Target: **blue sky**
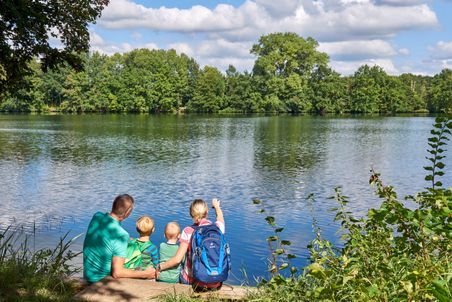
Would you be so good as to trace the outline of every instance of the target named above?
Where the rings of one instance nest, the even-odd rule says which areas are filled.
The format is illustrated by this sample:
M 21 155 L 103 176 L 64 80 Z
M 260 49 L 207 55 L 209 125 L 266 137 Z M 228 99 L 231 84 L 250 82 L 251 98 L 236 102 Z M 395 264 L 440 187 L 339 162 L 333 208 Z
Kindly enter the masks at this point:
M 174 49 L 195 58 L 201 65 L 215 66 L 224 71 L 230 63 L 240 70 L 251 70 L 255 59 L 248 51 L 261 35 L 276 32 L 295 32 L 304 37 L 310 36 L 319 41 L 319 50 L 326 52 L 330 57 L 330 65 L 341 74 L 351 74 L 362 64 L 376 64 L 382 67 L 390 74 L 400 74 L 406 72 L 431 75 L 439 72 L 444 68 L 452 68 L 452 0 L 319 0 L 315 1 L 299 0 L 222 0 L 218 1 L 172 0 L 168 1 L 156 0 L 111 0 L 98 22 L 90 27 L 91 41 L 91 50 L 109 54 L 129 51 L 136 48 L 165 49 Z

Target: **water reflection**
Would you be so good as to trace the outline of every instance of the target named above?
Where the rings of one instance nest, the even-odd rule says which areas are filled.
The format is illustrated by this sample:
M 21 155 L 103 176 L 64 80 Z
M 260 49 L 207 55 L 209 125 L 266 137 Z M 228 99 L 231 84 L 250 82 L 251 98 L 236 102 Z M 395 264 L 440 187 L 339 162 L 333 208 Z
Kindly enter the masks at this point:
M 109 211 L 114 195 L 126 192 L 136 197 L 137 205 L 132 215 L 123 225 L 131 234 L 135 234 L 134 222 L 140 215 L 149 214 L 155 218 L 157 227 L 153 240 L 157 243 L 163 241 L 163 227 L 168 221 L 176 220 L 182 225 L 191 224 L 187 207 L 192 199 L 219 197 L 223 200 L 227 233 L 233 251 L 234 275 L 241 276 L 240 269 L 244 265 L 249 275 L 261 275 L 265 273 L 267 252 L 265 238 L 270 232 L 263 218 L 251 203 L 253 197 L 266 201 L 268 213 L 274 215 L 281 226 L 286 227 L 285 236 L 292 241 L 291 252 L 306 255 L 305 245 L 313 236 L 311 229 L 312 216 L 317 219 L 326 237 L 336 241 L 337 226 L 332 221 L 334 214 L 327 210 L 336 204 L 327 197 L 332 195 L 334 186 L 342 185 L 345 194 L 351 197 L 350 209 L 358 215 L 365 213 L 366 209 L 379 204 L 367 182 L 371 165 L 380 171 L 385 182 L 396 186 L 401 193 L 412 193 L 424 187 L 422 166 L 426 164 L 424 158 L 432 118 L 367 117 L 353 118 L 294 116 L 215 117 L 211 116 L 81 115 L 0 115 L 0 195 L 4 210 L 0 216 L 0 228 L 13 223 L 21 224 L 29 231 L 36 228 L 40 235 L 57 237 L 70 230 L 74 235 L 84 232 L 93 213 L 97 211 Z M 311 211 L 305 197 L 312 192 L 317 195 Z M 447 173 L 451 174 L 452 160 L 451 155 L 445 160 Z M 302 265 L 305 261 L 299 258 L 295 264 Z

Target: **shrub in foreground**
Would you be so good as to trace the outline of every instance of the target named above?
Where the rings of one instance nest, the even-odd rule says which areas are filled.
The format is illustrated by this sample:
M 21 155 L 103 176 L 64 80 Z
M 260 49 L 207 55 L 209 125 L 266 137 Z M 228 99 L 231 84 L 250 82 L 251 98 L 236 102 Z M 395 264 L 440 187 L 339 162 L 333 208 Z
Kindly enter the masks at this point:
M 28 238 L 22 234 L 14 232 L 9 228 L 0 233 L 0 301 L 74 301 L 73 295 L 79 290 L 79 284 L 70 278 L 77 270 L 72 267 L 69 263 L 77 254 L 72 253 L 69 248 L 74 239 L 65 242 L 66 236 L 63 237 L 54 249 L 43 249 L 36 251 L 32 251 L 29 246 Z
M 314 226 L 317 236 L 308 246 L 310 253 L 310 264 L 299 273 L 296 268 L 291 268 L 291 277 L 285 277 L 278 272 L 289 269 L 290 259 L 295 256 L 286 253 L 285 246 L 290 245 L 290 241 L 279 239 L 283 228 L 278 228 L 273 217 L 267 215 L 266 220 L 275 229 L 275 235 L 267 238 L 272 254 L 270 261 L 270 270 L 273 274 L 271 279 L 261 281 L 258 292 L 250 295 L 250 301 L 445 301 L 452 301 L 452 188 L 445 189 L 438 179 L 444 175 L 442 160 L 444 156 L 446 142 L 451 134 L 452 120 L 443 118 L 437 118 L 429 140 L 429 166 L 423 167 L 429 173 L 425 178 L 430 185 L 425 191 L 404 198 L 418 203 L 416 208 L 410 208 L 398 197 L 394 188 L 383 184 L 379 174 L 373 170 L 369 182 L 375 187 L 376 194 L 382 199 L 381 206 L 377 209 L 371 209 L 364 218 L 354 218 L 347 209 L 348 198 L 342 194 L 340 188 L 336 188 L 334 198 L 339 204 L 336 216 L 342 227 L 341 233 L 344 244 L 342 248 L 336 248 L 328 241 L 323 238 L 314 221 Z M 253 203 L 261 204 L 258 200 Z

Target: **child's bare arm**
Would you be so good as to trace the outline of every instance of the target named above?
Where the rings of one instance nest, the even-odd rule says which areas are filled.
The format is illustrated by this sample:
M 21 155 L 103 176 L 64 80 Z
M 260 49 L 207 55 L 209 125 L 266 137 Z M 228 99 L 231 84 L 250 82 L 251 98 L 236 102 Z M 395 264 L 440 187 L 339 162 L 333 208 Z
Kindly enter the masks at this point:
M 160 263 L 158 267 L 160 271 L 162 271 L 176 266 L 180 264 L 182 261 L 188 249 L 188 244 L 182 241 L 176 253 L 177 254 L 167 261 L 163 263 Z
M 220 207 L 220 200 L 215 198 L 213 199 L 212 200 L 212 206 L 215 210 L 216 214 L 216 220 L 224 223 L 224 218 L 223 213 Z

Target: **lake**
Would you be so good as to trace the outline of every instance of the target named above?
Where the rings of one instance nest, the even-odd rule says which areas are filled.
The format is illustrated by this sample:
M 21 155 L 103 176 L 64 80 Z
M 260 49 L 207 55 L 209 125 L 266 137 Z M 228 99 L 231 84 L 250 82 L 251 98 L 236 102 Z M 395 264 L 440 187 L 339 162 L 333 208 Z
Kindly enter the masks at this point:
M 163 241 L 163 228 L 168 221 L 177 220 L 182 227 L 192 223 L 187 210 L 192 199 L 201 198 L 210 201 L 214 197 L 221 199 L 225 216 L 227 238 L 231 245 L 233 266 L 233 274 L 230 278 L 230 283 L 240 283 L 245 280 L 244 271 L 252 284 L 255 276 L 266 276 L 268 250 L 265 238 L 272 232 L 252 201 L 253 197 L 263 200 L 268 214 L 275 216 L 278 225 L 284 227 L 283 238 L 293 241 L 288 250 L 300 257 L 293 263 L 299 267 L 306 263 L 306 244 L 313 239 L 312 220 L 316 219 L 325 237 L 338 244 L 337 225 L 333 220 L 335 213 L 328 210 L 337 205 L 335 201 L 327 198 L 334 194 L 334 187 L 342 186 L 344 194 L 350 197 L 349 209 L 358 216 L 364 215 L 369 208 L 378 206 L 379 202 L 368 183 L 371 167 L 381 173 L 384 183 L 394 185 L 400 195 L 415 193 L 429 184 L 424 181 L 429 132 L 434 121 L 433 117 L 362 117 L 261 116 L 144 115 L 0 115 L 0 199 L 3 209 L 0 218 L 0 229 L 13 224 L 33 235 L 33 248 L 51 246 L 66 232 L 72 237 L 85 232 L 92 215 L 97 211 L 109 212 L 112 201 L 117 194 L 130 193 L 136 200 L 135 210 L 123 225 L 132 237 L 136 235 L 135 220 L 146 213 L 156 220 L 156 232 L 150 239 L 157 244 Z M 452 155 L 444 159 L 446 175 L 443 179 L 446 185 L 451 186 Z M 84 237 L 75 241 L 72 249 L 80 251 Z M 316 199 L 309 202 L 306 198 L 312 192 Z M 213 219 L 213 210 L 209 217 Z

